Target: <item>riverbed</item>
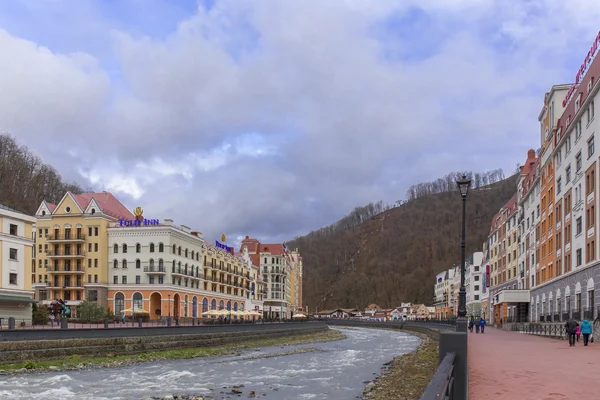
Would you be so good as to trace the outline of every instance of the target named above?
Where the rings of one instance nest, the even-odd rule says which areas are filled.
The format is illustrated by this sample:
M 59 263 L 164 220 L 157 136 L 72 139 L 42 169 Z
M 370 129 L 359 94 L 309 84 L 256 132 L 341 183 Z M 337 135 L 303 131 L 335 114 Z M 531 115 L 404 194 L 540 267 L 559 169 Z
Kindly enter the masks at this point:
M 397 356 L 414 350 L 420 343 L 419 338 L 400 331 L 362 328 L 338 328 L 348 337 L 339 341 L 280 347 L 266 347 L 237 355 L 146 363 L 123 367 L 4 376 L 0 377 L 0 398 L 33 400 L 42 399 L 139 400 L 145 396 L 163 396 L 169 394 L 187 394 L 206 395 L 216 399 L 247 398 L 251 391 L 255 393 L 257 398 L 277 400 L 310 399 L 347 400 L 359 397 L 367 382 L 375 378 L 380 373 L 382 365 Z M 231 392 L 234 386 L 242 392 L 241 397 Z M 306 352 L 294 353 L 289 350 L 301 349 Z

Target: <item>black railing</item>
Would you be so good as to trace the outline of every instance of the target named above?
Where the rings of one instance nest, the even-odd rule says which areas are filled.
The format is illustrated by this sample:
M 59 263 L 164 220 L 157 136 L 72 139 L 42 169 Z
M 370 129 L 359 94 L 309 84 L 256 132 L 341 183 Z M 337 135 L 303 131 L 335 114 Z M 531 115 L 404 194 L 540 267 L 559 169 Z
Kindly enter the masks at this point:
M 160 272 L 165 273 L 166 271 L 165 267 L 163 266 L 148 266 L 144 267 L 144 272 Z
M 566 330 L 564 324 L 551 324 L 529 323 L 525 324 L 515 324 L 511 327 L 511 331 L 535 335 L 552 337 L 557 338 L 566 338 Z
M 64 241 L 73 240 L 71 241 L 85 240 L 86 236 L 82 233 L 78 234 L 73 232 L 69 234 L 50 234 L 46 235 L 46 239 L 50 241 L 59 240 L 66 240 Z
M 456 353 L 452 352 L 446 354 L 425 390 L 420 400 L 443 399 L 451 400 L 454 398 L 453 393 Z

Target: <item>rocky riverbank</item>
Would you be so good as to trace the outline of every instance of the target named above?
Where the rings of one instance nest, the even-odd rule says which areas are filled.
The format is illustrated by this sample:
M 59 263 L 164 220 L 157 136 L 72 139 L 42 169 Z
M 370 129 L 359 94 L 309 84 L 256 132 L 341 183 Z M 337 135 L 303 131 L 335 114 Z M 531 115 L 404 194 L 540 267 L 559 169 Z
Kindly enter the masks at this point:
M 421 344 L 414 352 L 400 356 L 385 364 L 380 375 L 372 381 L 368 382 L 363 394 L 362 399 L 375 400 L 387 400 L 391 399 L 406 400 L 419 400 L 438 366 L 438 342 L 423 334 L 417 334 L 423 341 Z
M 129 355 L 123 355 L 119 356 L 110 354 L 101 358 L 85 358 L 77 356 L 72 356 L 65 360 L 58 360 L 34 362 L 27 362 L 19 364 L 5 365 L 0 365 L 0 375 L 47 372 L 119 367 L 131 365 L 140 363 L 174 359 L 184 359 L 235 354 L 240 354 L 256 350 L 260 347 L 285 346 L 309 343 L 318 343 L 344 339 L 345 335 L 338 330 L 331 329 L 323 332 L 298 334 L 284 337 L 250 340 L 245 342 L 215 347 L 161 351 Z M 306 352 L 306 349 L 296 349 L 300 352 Z M 297 350 L 291 350 L 292 353 Z M 315 351 L 310 349 L 307 351 Z

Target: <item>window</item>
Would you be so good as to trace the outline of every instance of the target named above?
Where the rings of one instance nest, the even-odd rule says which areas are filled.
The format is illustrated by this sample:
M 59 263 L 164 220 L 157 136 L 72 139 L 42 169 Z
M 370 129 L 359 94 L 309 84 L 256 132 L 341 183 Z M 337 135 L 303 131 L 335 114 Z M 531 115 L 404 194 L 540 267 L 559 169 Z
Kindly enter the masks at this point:
M 94 236 L 98 236 L 99 233 L 98 228 L 99 227 L 95 227 L 94 230 Z
M 140 269 L 141 267 L 141 262 L 138 258 L 136 261 L 136 269 Z
M 475 291 L 479 291 L 479 285 L 475 285 L 474 288 Z
M 9 273 L 9 284 L 13 285 L 17 285 L 17 274 L 15 273 Z
M 474 295 L 474 300 L 479 300 L 479 295 Z
M 593 136 L 588 140 L 587 145 L 588 143 L 588 158 L 590 158 L 594 153 L 595 148 L 594 147 L 594 138 Z
M 113 247 L 113 253 L 116 253 L 114 254 L 118 253 L 118 248 L 120 247 L 116 244 L 114 244 Z
M 136 284 L 140 284 L 141 282 L 141 276 L 136 276 Z
M 141 251 L 141 246 L 138 242 L 138 244 L 136 244 L 136 253 L 140 253 Z
M 89 227 L 88 230 L 88 236 L 92 236 L 92 231 L 93 233 L 92 227 Z
M 576 266 L 580 266 L 582 263 L 582 249 L 577 249 L 576 252 Z
M 10 223 L 9 230 L 10 235 L 17 236 L 18 234 L 18 228 L 16 224 L 11 224 Z
M 127 277 L 128 276 L 124 275 L 122 277 L 122 284 L 127 284 Z
M 68 205 L 65 209 L 66 213 L 70 213 L 71 209 Z
M 581 170 L 582 166 L 582 159 L 581 150 L 576 156 L 576 171 L 579 172 Z
M 123 244 L 122 249 L 122 253 L 127 253 L 127 244 Z
M 18 257 L 17 249 L 11 248 L 9 250 L 9 259 L 12 260 L 18 260 L 17 255 Z
M 118 268 L 118 260 L 114 259 L 113 262 L 113 268 L 116 268 L 114 269 Z
M 571 165 L 568 165 L 566 169 L 566 183 L 569 183 L 571 180 Z
M 97 268 L 98 266 L 98 259 L 94 259 L 94 267 Z
M 154 244 L 152 243 L 150 243 L 149 250 L 150 252 L 154 252 L 155 248 Z
M 576 221 L 576 235 L 577 235 L 581 234 L 582 230 L 582 217 L 578 217 Z
M 127 260 L 123 259 L 122 262 L 122 267 L 123 269 L 127 269 Z
M 94 283 L 98 283 L 98 275 L 94 275 Z
M 158 251 L 162 253 L 163 251 L 164 253 L 164 247 L 163 243 L 159 243 L 159 249 Z
M 561 192 L 562 182 L 562 178 L 558 178 L 557 181 L 557 187 L 556 194 L 562 193 Z
M 94 251 L 97 252 L 98 252 L 98 243 L 95 243 L 94 246 Z

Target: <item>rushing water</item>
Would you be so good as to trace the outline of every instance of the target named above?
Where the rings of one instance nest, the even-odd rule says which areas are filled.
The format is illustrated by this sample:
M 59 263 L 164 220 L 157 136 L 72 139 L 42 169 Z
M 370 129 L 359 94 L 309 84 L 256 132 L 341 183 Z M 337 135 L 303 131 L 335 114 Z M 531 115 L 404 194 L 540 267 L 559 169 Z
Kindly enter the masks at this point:
M 292 346 L 263 348 L 253 352 L 232 356 L 166 361 L 139 364 L 125 367 L 5 376 L 0 376 L 0 399 L 138 399 L 147 396 L 162 396 L 168 394 L 186 394 L 209 395 L 217 399 L 238 398 L 238 395 L 229 394 L 233 385 L 243 385 L 241 398 L 247 398 L 249 391 L 255 391 L 258 398 L 275 400 L 292 399 L 314 399 L 343 400 L 354 399 L 361 395 L 365 382 L 371 380 L 380 372 L 382 365 L 396 356 L 412 351 L 420 342 L 419 338 L 398 331 L 360 328 L 340 329 L 348 338 L 333 342 Z M 275 355 L 284 351 L 302 348 L 315 348 L 318 350 L 299 354 Z

